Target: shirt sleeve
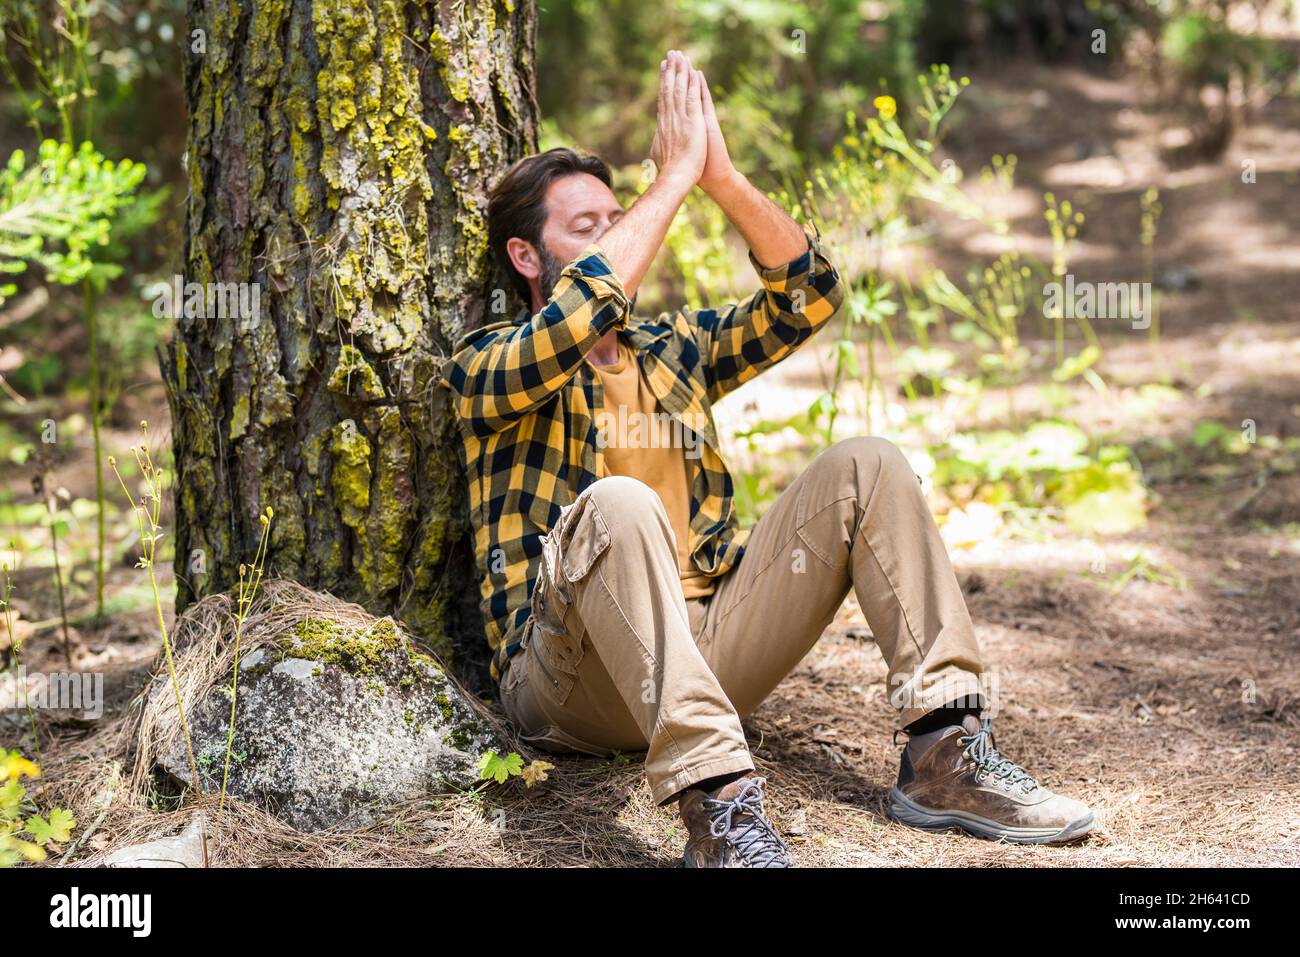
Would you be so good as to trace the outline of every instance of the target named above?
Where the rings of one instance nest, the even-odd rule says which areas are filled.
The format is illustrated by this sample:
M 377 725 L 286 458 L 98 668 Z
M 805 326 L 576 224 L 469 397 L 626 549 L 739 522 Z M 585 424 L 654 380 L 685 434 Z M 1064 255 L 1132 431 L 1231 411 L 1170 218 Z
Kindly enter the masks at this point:
M 456 413 L 466 427 L 482 437 L 501 430 L 547 401 L 576 374 L 588 351 L 610 329 L 625 329 L 630 313 L 629 299 L 602 248 L 591 243 L 577 259 L 565 266 L 546 306 L 528 320 L 506 328 L 469 334 L 444 366 L 441 382 L 451 390 Z
M 761 288 L 748 298 L 723 308 L 698 310 L 689 316 L 705 365 L 705 372 L 711 399 L 715 401 L 791 354 L 832 318 L 846 296 L 841 277 L 828 258 L 815 225 L 803 225 L 809 248 L 786 265 L 768 268 L 761 265 L 750 250 L 749 258 L 761 280 Z

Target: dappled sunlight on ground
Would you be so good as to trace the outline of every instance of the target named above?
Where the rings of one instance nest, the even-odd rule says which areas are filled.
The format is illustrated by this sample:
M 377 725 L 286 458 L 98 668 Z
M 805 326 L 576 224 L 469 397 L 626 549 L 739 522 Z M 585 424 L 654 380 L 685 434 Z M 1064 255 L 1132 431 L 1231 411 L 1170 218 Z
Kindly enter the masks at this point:
M 1080 535 L 1053 521 L 1023 521 L 989 507 L 934 499 L 986 658 L 1002 696 L 999 743 L 1050 785 L 1094 804 L 1104 833 L 1073 850 L 992 848 L 960 837 L 917 836 L 884 821 L 883 798 L 898 769 L 882 663 L 854 600 L 846 601 L 833 630 L 750 721 L 775 779 L 796 784 L 805 855 L 834 863 L 1142 865 L 1296 864 L 1300 857 L 1300 491 L 1286 443 L 1300 433 L 1300 207 L 1293 202 L 1300 134 L 1271 122 L 1249 130 L 1224 160 L 1164 173 L 1156 159 L 1153 119 L 1133 109 L 1125 84 L 1073 71 L 1039 71 L 1017 78 L 974 77 L 973 96 L 947 147 L 971 170 L 994 147 L 1019 152 L 1018 188 L 994 198 L 1013 229 L 1003 238 L 976 224 L 941 220 L 931 259 L 957 274 L 972 255 L 989 259 L 1013 245 L 1040 258 L 1051 253 L 1038 199 L 1046 187 L 1076 199 L 1089 217 L 1070 260 L 1080 275 L 1098 281 L 1138 280 L 1138 193 L 1158 182 L 1165 210 L 1156 247 L 1156 276 L 1172 268 L 1193 278 L 1161 293 L 1159 353 L 1145 331 L 1100 323 L 1102 390 L 1079 379 L 1047 388 L 1051 343 L 1025 343 L 1043 362 L 1022 384 L 991 389 L 976 399 L 874 396 L 870 418 L 858 383 L 842 391 L 835 436 L 882 433 L 904 447 L 915 467 L 955 432 L 1010 428 L 1062 413 L 1094 439 L 1122 444 L 1137 453 L 1153 492 L 1145 525 L 1120 535 Z M 816 344 L 724 401 L 717 414 L 736 469 L 770 469 L 775 488 L 801 469 L 823 440 L 804 426 L 745 436 L 807 410 L 830 382 L 830 330 Z M 876 359 L 884 382 L 899 381 L 893 358 L 879 347 Z M 1241 161 L 1255 160 L 1258 182 L 1241 182 Z M 1069 126 L 1046 115 L 1063 109 L 1073 117 Z M 829 760 L 835 769 L 827 781 L 814 775 Z

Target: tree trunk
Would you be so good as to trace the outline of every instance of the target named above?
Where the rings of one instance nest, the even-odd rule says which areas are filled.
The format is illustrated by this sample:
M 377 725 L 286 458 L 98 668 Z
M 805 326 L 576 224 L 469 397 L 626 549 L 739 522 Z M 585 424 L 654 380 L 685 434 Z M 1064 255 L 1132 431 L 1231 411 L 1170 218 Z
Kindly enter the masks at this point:
M 458 667 L 484 659 L 462 467 L 443 390 L 435 385 L 442 358 L 461 331 L 479 324 L 494 275 L 486 248 L 486 187 L 509 163 L 535 148 L 537 112 L 534 82 L 535 13 L 532 0 L 190 0 L 187 71 L 189 188 L 184 283 L 259 283 L 259 295 L 248 315 L 221 318 L 217 306 L 177 312 L 176 334 L 162 356 L 174 426 L 178 607 L 238 582 L 240 564 L 253 562 L 264 509 L 273 508 L 267 571 L 357 602 L 375 614 L 396 613 Z

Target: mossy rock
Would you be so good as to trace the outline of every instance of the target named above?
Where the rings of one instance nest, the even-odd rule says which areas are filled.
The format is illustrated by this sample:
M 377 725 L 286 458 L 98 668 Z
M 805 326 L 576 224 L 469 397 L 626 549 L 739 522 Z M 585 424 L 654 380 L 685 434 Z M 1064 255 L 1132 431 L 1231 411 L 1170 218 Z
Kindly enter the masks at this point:
M 469 788 L 478 783 L 477 758 L 488 749 L 503 751 L 502 745 L 448 675 L 388 617 L 361 626 L 341 624 L 322 616 L 294 620 L 240 659 L 234 734 L 227 792 L 258 805 L 300 830 L 365 826 L 382 807 Z M 231 706 L 229 674 L 202 697 L 188 716 L 195 757 L 205 794 L 219 791 L 225 765 Z M 190 785 L 191 775 L 183 742 L 179 737 L 157 760 L 162 769 L 183 784 Z

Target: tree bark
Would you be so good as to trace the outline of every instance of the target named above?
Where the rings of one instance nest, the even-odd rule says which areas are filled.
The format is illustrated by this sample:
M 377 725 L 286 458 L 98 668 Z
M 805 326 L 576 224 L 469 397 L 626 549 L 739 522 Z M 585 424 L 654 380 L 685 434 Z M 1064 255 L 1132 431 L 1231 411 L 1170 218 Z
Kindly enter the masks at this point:
M 535 149 L 537 112 L 534 84 L 535 20 L 533 0 L 190 0 L 186 86 L 189 113 L 184 283 L 259 283 L 256 316 L 180 315 L 162 358 L 174 426 L 178 612 L 199 596 L 231 587 L 254 557 L 264 509 L 273 508 L 267 571 L 360 603 L 375 614 L 397 614 L 459 669 L 485 658 L 457 437 L 436 375 L 456 336 L 479 323 L 495 276 L 488 257 L 485 218 L 489 183 L 516 158 Z

